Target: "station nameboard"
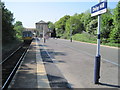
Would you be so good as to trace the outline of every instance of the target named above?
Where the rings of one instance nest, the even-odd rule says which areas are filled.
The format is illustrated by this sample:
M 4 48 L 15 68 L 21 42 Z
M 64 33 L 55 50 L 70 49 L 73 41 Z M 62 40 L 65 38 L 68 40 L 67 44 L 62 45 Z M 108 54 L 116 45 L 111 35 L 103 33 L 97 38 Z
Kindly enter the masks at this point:
M 91 8 L 91 16 L 94 16 L 102 14 L 106 12 L 107 12 L 107 1 L 102 1 L 104 2 L 101 2 L 96 5 L 92 7 Z

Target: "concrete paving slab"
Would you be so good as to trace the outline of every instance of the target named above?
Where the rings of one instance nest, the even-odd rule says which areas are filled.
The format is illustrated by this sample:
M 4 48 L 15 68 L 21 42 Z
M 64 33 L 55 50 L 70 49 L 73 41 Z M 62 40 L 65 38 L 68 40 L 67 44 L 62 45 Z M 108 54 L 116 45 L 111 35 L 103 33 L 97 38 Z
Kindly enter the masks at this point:
M 44 45 L 45 48 L 53 59 L 55 61 L 53 61 L 65 77 L 67 80 L 71 85 L 71 87 L 76 88 L 106 88 L 110 88 L 114 89 L 120 87 L 118 83 L 118 66 L 115 65 L 111 63 L 105 61 L 104 62 L 102 58 L 101 61 L 101 70 L 100 77 L 101 75 L 100 82 L 102 84 L 99 84 L 95 85 L 93 81 L 94 67 L 94 57 L 95 59 L 94 53 L 92 56 L 91 54 L 93 53 L 89 53 L 90 51 L 93 52 L 96 48 L 92 46 L 89 46 L 89 49 L 92 48 L 94 48 L 93 49 L 86 53 L 83 53 L 86 51 L 81 49 L 85 48 L 88 49 L 88 47 L 85 47 L 85 45 L 83 45 L 73 42 L 75 43 L 69 43 L 71 42 L 61 40 L 49 39 Z M 108 58 L 110 56 L 109 54 Z M 104 50 L 106 50 L 105 48 Z
M 46 73 L 41 57 L 39 47 L 39 45 L 38 45 L 36 40 L 33 40 L 26 56 L 22 62 L 21 66 L 20 66 L 18 71 L 17 69 L 17 72 L 12 81 L 9 87 L 10 88 L 50 88 L 49 83 L 47 78 Z

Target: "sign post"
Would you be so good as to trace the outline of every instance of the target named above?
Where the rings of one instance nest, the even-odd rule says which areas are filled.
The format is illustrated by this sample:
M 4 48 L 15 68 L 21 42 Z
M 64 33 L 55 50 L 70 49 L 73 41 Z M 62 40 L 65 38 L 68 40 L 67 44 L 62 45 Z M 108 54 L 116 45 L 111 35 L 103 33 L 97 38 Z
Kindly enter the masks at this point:
M 91 8 L 91 16 L 95 16 L 98 15 L 98 26 L 97 37 L 98 35 L 97 40 L 97 48 L 95 60 L 94 67 L 94 82 L 95 84 L 99 84 L 100 74 L 100 63 L 101 59 L 100 50 L 100 34 L 101 20 L 101 16 L 100 15 L 106 12 L 107 12 L 107 1 L 100 2 L 102 1 L 100 0 L 99 1 L 99 3 Z
M 102 14 L 107 12 L 107 0 L 106 0 L 102 2 L 101 1 L 101 0 L 98 1 L 100 2 L 96 5 L 92 7 L 91 8 L 91 16 L 101 15 Z

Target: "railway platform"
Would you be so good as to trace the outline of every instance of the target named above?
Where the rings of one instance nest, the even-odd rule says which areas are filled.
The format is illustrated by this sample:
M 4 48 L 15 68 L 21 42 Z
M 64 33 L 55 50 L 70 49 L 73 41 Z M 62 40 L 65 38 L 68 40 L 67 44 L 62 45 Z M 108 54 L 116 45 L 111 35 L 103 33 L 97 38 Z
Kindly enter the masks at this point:
M 9 88 L 14 90 L 14 88 L 17 89 L 23 90 L 27 88 L 28 89 L 37 89 L 42 88 L 47 89 L 62 88 L 61 90 L 65 90 L 70 89 L 74 90 L 74 88 L 92 88 L 93 90 L 97 88 L 100 90 L 101 90 L 104 88 L 113 90 L 117 90 L 120 87 L 118 83 L 118 68 L 117 66 L 110 63 L 108 63 L 104 61 L 101 62 L 102 65 L 101 74 L 100 84 L 96 85 L 93 82 L 93 68 L 94 62 L 92 61 L 93 57 L 89 55 L 84 55 L 84 53 L 87 54 L 89 54 L 74 48 L 71 46 L 70 48 L 70 45 L 74 45 L 78 46 L 75 44 L 71 44 L 68 42 L 62 40 L 58 40 L 52 39 L 46 41 L 46 43 L 43 43 L 43 40 L 39 38 L 35 38 L 35 40 L 33 40 L 27 52 L 27 53 L 20 66 L 10 85 L 9 84 Z
M 17 71 L 17 72 L 10 84 L 8 88 L 14 88 L 12 89 L 17 88 L 50 88 L 49 82 L 46 74 L 44 65 L 41 58 L 40 51 L 40 47 L 36 39 L 34 40 L 33 40 L 28 50 L 26 55 L 21 64 L 18 70 Z

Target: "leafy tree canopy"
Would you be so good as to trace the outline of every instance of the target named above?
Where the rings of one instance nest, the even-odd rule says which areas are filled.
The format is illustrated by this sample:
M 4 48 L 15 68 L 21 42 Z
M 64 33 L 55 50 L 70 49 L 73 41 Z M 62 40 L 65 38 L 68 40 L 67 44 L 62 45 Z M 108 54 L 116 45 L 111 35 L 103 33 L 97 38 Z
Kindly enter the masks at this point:
M 68 15 L 63 16 L 65 17 L 60 18 L 60 20 L 55 23 L 55 25 L 57 36 L 61 36 L 59 37 L 63 36 L 63 35 L 65 31 L 65 27 L 67 20 L 71 17 Z

